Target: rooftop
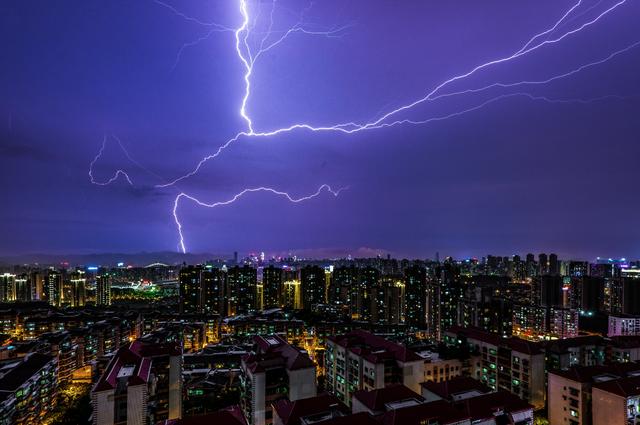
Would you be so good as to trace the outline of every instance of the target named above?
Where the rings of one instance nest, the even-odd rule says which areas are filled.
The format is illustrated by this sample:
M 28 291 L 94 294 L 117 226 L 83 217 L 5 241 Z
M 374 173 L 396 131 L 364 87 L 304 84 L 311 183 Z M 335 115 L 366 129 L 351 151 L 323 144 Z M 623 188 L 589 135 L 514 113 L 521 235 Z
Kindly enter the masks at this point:
M 288 370 L 296 370 L 316 367 L 307 353 L 289 344 L 278 335 L 264 337 L 255 335 L 254 340 L 258 349 L 253 353 L 247 354 L 242 358 L 243 362 L 253 373 L 265 371 L 265 368 L 282 366 Z
M 164 421 L 155 425 L 209 425 L 213 424 L 218 425 L 248 425 L 239 406 L 232 406 L 227 408 L 208 414 Z
M 497 346 L 502 346 L 510 348 L 511 350 L 530 355 L 537 355 L 543 353 L 543 346 L 541 343 L 529 341 L 515 337 L 503 338 L 496 334 L 488 332 L 478 328 L 468 327 L 453 326 L 446 332 L 477 340 Z
M 626 398 L 640 395 L 640 376 L 629 377 L 605 382 L 600 382 L 593 385 L 593 387 Z
M 330 419 L 334 417 L 347 415 L 350 414 L 349 409 L 334 396 L 327 394 L 322 394 L 315 397 L 297 400 L 292 402 L 287 399 L 283 399 L 276 401 L 273 405 L 274 410 L 281 419 L 284 425 L 301 425 L 301 419 L 323 414 L 327 414 L 325 418 Z
M 112 358 L 104 372 L 92 390 L 93 392 L 108 391 L 113 390 L 117 387 L 118 381 L 126 380 L 127 386 L 146 384 L 148 381 L 151 368 L 152 358 L 143 356 L 139 351 L 140 345 L 135 342 L 127 346 L 121 347 Z
M 422 388 L 427 390 L 446 400 L 458 400 L 464 397 L 470 393 L 478 394 L 483 394 L 491 392 L 491 389 L 478 380 L 468 377 L 455 377 L 449 380 L 437 383 L 435 382 L 425 382 L 421 384 Z
M 566 370 L 559 370 L 551 371 L 548 373 L 558 376 L 577 382 L 584 383 L 592 383 L 600 381 L 602 382 L 604 378 L 609 377 L 609 380 L 628 376 L 636 372 L 640 372 L 640 363 L 613 363 L 608 365 L 584 366 L 574 366 Z
M 44 354 L 36 353 L 31 353 L 26 356 L 20 361 L 14 361 L 12 364 L 0 379 L 0 391 L 5 392 L 14 392 L 30 378 L 53 360 L 53 357 Z
M 331 336 L 328 339 L 338 345 L 347 349 L 373 363 L 378 363 L 390 358 L 404 363 L 424 360 L 419 355 L 402 345 L 388 340 L 363 330 L 354 330 L 348 334 L 337 336 Z
M 500 412 L 509 413 L 516 413 L 529 410 L 533 410 L 533 406 L 508 391 L 500 390 L 500 391 L 462 400 L 455 403 L 454 407 L 468 416 L 474 423 L 478 421 L 495 418 Z
M 364 390 L 360 390 L 353 393 L 353 397 L 373 412 L 383 412 L 390 409 L 387 405 L 394 403 L 403 402 L 410 400 L 416 400 L 421 403 L 425 401 L 423 398 L 412 390 L 401 384 L 395 384 L 379 389 L 368 391 Z
M 441 425 L 455 424 L 469 418 L 467 414 L 453 407 L 447 402 L 443 400 L 441 400 L 400 409 L 390 410 L 383 415 L 381 421 L 383 425 L 419 425 L 429 423 L 429 421 L 436 422 Z

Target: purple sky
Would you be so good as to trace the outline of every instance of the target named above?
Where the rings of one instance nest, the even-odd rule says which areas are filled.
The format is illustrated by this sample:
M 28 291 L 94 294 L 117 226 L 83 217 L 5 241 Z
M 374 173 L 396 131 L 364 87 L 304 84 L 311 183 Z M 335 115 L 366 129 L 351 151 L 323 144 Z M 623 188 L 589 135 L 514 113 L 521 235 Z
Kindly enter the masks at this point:
M 0 3 L 0 39 L 4 40 L 0 73 L 0 178 L 4 203 L 0 211 L 0 256 L 28 252 L 128 252 L 178 249 L 178 235 L 172 214 L 174 198 L 182 191 L 207 203 L 226 200 L 247 187 L 267 186 L 300 197 L 315 192 L 322 183 L 349 188 L 336 198 L 326 193 L 296 206 L 266 192 L 250 194 L 231 205 L 208 210 L 183 199 L 178 210 L 189 252 L 319 252 L 380 250 L 401 256 L 431 257 L 435 254 L 460 256 L 551 251 L 574 257 L 617 256 L 640 257 L 639 198 L 637 194 L 640 147 L 640 46 L 574 75 L 548 84 L 494 89 L 420 104 L 393 119 L 423 120 L 466 110 L 501 95 L 518 92 L 570 102 L 549 102 L 521 96 L 507 97 L 460 116 L 423 125 L 404 125 L 349 134 L 300 130 L 268 138 L 242 137 L 196 175 L 168 188 L 153 187 L 189 172 L 201 158 L 247 127 L 239 112 L 245 84 L 233 32 L 209 32 L 214 28 L 180 16 L 165 5 L 152 1 L 6 0 Z M 347 27 L 332 37 L 297 32 L 265 54 L 254 64 L 247 110 L 258 133 L 304 122 L 318 127 L 347 122 L 365 123 L 422 97 L 439 84 L 478 65 L 516 53 L 533 35 L 551 27 L 577 0 L 514 1 L 338 0 L 315 1 L 278 0 L 274 15 L 272 41 L 304 15 L 303 29 L 317 32 Z M 640 2 L 628 0 L 591 26 L 517 59 L 489 67 L 444 88 L 440 94 L 523 80 L 543 80 L 601 59 L 640 40 Z M 187 16 L 235 29 L 243 23 L 238 1 L 174 1 L 170 3 Z M 585 24 L 618 2 L 614 0 L 584 0 L 556 30 L 535 42 L 554 39 Z M 250 19 L 256 24 L 249 42 L 256 49 L 269 26 L 271 3 L 267 0 L 247 0 Z M 101 147 L 104 135 L 109 135 L 104 152 L 93 168 L 94 179 L 105 182 L 120 168 L 132 178 L 133 188 L 122 178 L 105 187 L 90 183 L 88 167 Z M 111 134 L 120 139 L 134 161 L 129 160 Z

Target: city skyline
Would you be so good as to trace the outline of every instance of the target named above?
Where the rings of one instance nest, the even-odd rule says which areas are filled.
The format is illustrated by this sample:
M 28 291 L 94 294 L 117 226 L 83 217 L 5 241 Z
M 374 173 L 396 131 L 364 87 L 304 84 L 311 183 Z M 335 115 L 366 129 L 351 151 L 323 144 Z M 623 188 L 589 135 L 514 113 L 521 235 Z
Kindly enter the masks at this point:
M 324 3 L 307 7 L 295 2 L 259 3 L 245 0 L 214 5 L 203 2 L 176 5 L 159 1 L 79 5 L 13 2 L 3 3 L 3 35 L 15 38 L 0 78 L 8 84 L 0 109 L 1 167 L 10 205 L 1 212 L 0 228 L 5 236 L 0 256 L 34 252 L 65 253 L 165 251 L 214 252 L 252 251 L 318 253 L 330 251 L 378 253 L 417 259 L 438 252 L 460 258 L 495 253 L 556 251 L 559 255 L 584 259 L 639 256 L 633 212 L 639 203 L 631 194 L 636 173 L 639 85 L 634 71 L 640 65 L 634 27 L 640 8 L 632 1 L 565 1 L 534 5 L 496 4 L 460 6 L 409 2 L 398 8 L 385 3 Z M 197 174 L 181 180 L 207 155 L 217 156 L 203 163 Z

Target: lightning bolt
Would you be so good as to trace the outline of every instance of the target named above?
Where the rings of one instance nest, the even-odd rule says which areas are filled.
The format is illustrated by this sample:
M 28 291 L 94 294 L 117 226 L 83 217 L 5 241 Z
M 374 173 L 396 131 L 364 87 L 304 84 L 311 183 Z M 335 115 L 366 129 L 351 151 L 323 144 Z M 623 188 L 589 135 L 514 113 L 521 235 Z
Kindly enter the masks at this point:
M 182 230 L 183 226 L 178 217 L 177 212 L 180 200 L 184 198 L 190 200 L 200 206 L 210 208 L 214 208 L 229 205 L 246 195 L 251 193 L 264 192 L 279 196 L 284 198 L 288 201 L 295 204 L 310 200 L 319 196 L 324 190 L 336 197 L 347 188 L 340 188 L 334 191 L 328 184 L 324 184 L 319 187 L 317 191 L 309 195 L 296 198 L 286 192 L 267 187 L 248 188 L 243 190 L 227 200 L 210 203 L 206 203 L 188 194 L 183 192 L 177 195 L 174 201 L 173 214 L 174 220 L 176 224 L 179 236 L 179 246 L 182 252 L 186 254 L 186 247 Z
M 88 173 L 91 183 L 97 185 L 102 186 L 106 186 L 116 181 L 121 175 L 127 181 L 130 186 L 133 186 L 133 183 L 126 171 L 119 169 L 115 172 L 113 176 L 105 181 L 99 181 L 94 178 L 93 172 L 93 168 L 95 164 L 102 156 L 104 152 L 106 145 L 107 140 L 107 136 L 105 135 L 100 149 L 98 153 L 90 163 Z
M 485 68 L 511 61 L 535 51 L 544 46 L 557 43 L 589 27 L 628 1 L 620 0 L 590 20 L 558 37 L 535 42 L 554 32 L 582 4 L 582 0 L 578 1 L 549 28 L 533 36 L 516 52 L 508 56 L 490 61 L 477 66 L 465 73 L 449 78 L 435 87 L 422 98 L 386 113 L 379 118 L 367 123 L 357 123 L 351 122 L 326 126 L 316 126 L 305 123 L 299 123 L 269 131 L 255 131 L 251 120 L 246 111 L 247 103 L 251 93 L 251 77 L 255 61 L 251 59 L 250 49 L 247 42 L 249 21 L 246 0 L 239 0 L 243 23 L 236 31 L 236 51 L 246 70 L 244 77 L 245 85 L 245 91 L 241 104 L 239 114 L 247 124 L 247 130 L 239 132 L 222 144 L 213 153 L 202 158 L 191 171 L 171 181 L 156 185 L 159 188 L 169 187 L 198 173 L 205 163 L 216 158 L 228 147 L 243 137 L 270 137 L 296 130 L 305 130 L 315 132 L 323 132 L 328 131 L 349 134 L 365 131 L 391 127 L 396 125 L 429 122 L 428 121 L 397 120 L 389 123 L 385 121 L 397 114 L 412 109 L 421 104 L 435 101 L 441 98 L 483 91 L 496 87 L 506 88 L 521 85 L 540 85 L 571 76 L 586 69 L 606 62 L 618 55 L 638 46 L 638 42 L 613 53 L 604 59 L 584 65 L 565 73 L 539 81 L 522 81 L 514 83 L 497 83 L 477 89 L 473 89 L 438 95 L 443 89 L 457 81 L 463 80 L 468 78 Z M 260 49 L 257 56 L 264 52 Z
M 302 25 L 307 8 L 301 15 L 298 23 L 286 30 L 278 33 L 274 32 L 274 16 L 277 0 L 272 0 L 268 27 L 256 47 L 252 47 L 253 31 L 261 12 L 259 8 L 252 25 L 248 0 L 238 0 L 239 13 L 242 19 L 240 25 L 234 29 L 220 24 L 205 22 L 181 12 L 172 6 L 159 0 L 153 0 L 185 20 L 210 28 L 208 33 L 193 42 L 185 43 L 179 51 L 173 69 L 177 66 L 184 49 L 205 40 L 215 32 L 233 32 L 236 53 L 243 69 L 244 92 L 240 100 L 239 113 L 245 128 L 218 147 L 216 151 L 200 160 L 193 170 L 169 182 L 156 185 L 157 189 L 170 187 L 198 173 L 206 162 L 218 157 L 225 149 L 242 138 L 266 138 L 298 130 L 317 132 L 335 132 L 347 134 L 402 125 L 419 125 L 445 120 L 475 111 L 501 100 L 516 97 L 523 97 L 531 100 L 552 103 L 588 103 L 609 99 L 624 99 L 620 96 L 611 95 L 590 99 L 554 99 L 522 92 L 501 94 L 469 108 L 443 115 L 419 120 L 395 117 L 413 109 L 422 104 L 449 97 L 482 92 L 495 88 L 509 88 L 528 85 L 541 85 L 572 76 L 587 69 L 604 63 L 638 46 L 640 42 L 636 42 L 601 59 L 580 66 L 567 72 L 540 80 L 528 80 L 506 83 L 500 82 L 481 87 L 449 92 L 444 91 L 448 87 L 465 80 L 487 68 L 514 61 L 524 56 L 529 55 L 546 46 L 554 45 L 592 26 L 629 1 L 619 0 L 583 23 L 572 29 L 560 30 L 598 7 L 603 0 L 578 13 L 583 3 L 579 0 L 548 28 L 534 35 L 516 51 L 510 55 L 488 61 L 472 68 L 468 71 L 451 77 L 441 82 L 420 98 L 391 110 L 368 122 L 348 122 L 324 126 L 318 126 L 307 123 L 294 123 L 289 126 L 266 131 L 256 130 L 248 108 L 252 87 L 251 80 L 257 60 L 296 33 L 329 37 L 339 37 L 349 25 L 324 31 L 309 30 Z M 290 202 L 296 203 L 314 198 L 326 189 L 336 197 L 342 189 L 334 191 L 327 185 L 322 185 L 314 194 L 300 198 L 294 198 L 287 193 L 267 187 L 245 189 L 226 201 L 206 203 L 184 192 L 179 193 L 174 200 L 173 216 L 178 230 L 181 251 L 186 252 L 183 229 L 177 212 L 181 199 L 188 199 L 200 206 L 214 208 L 230 204 L 249 193 L 266 192 L 283 197 Z M 132 183 L 124 171 L 118 170 L 112 179 L 104 184 L 109 184 L 123 174 Z M 90 175 L 93 183 L 92 167 L 104 150 L 105 144 L 90 166 Z

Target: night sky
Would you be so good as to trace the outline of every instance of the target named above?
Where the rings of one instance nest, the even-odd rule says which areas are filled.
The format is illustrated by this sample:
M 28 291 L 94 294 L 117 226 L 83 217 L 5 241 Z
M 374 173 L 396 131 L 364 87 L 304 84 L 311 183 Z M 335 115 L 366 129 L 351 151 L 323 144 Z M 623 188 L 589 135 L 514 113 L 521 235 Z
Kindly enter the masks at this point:
M 551 251 L 585 260 L 600 256 L 640 257 L 640 240 L 638 183 L 640 176 L 640 44 L 603 63 L 549 83 L 502 87 L 426 101 L 387 120 L 427 120 L 473 109 L 469 113 L 420 125 L 407 124 L 346 134 L 333 131 L 296 130 L 271 137 L 241 137 L 192 177 L 166 188 L 154 187 L 190 172 L 199 160 L 248 127 L 240 113 L 245 70 L 236 50 L 235 30 L 244 23 L 238 0 L 155 2 L 151 0 L 3 0 L 0 4 L 2 63 L 0 67 L 0 179 L 3 197 L 0 212 L 0 255 L 34 252 L 55 253 L 177 251 L 179 238 L 172 212 L 175 197 L 182 192 L 208 203 L 228 200 L 245 188 L 270 187 L 297 198 L 316 192 L 322 184 L 348 188 L 335 197 L 327 192 L 295 206 L 273 193 L 249 193 L 231 205 L 208 210 L 183 198 L 178 207 L 188 252 L 258 252 L 314 255 L 391 253 L 398 256 L 433 257 L 436 252 L 457 257 Z M 532 36 L 552 27 L 578 0 L 348 0 L 278 0 L 272 14 L 269 0 L 246 0 L 251 29 L 247 42 L 256 52 L 265 36 L 267 45 L 292 28 L 302 28 L 260 56 L 253 66 L 247 112 L 257 133 L 303 123 L 319 127 L 348 122 L 366 123 L 425 96 L 442 82 L 492 60 L 507 57 L 520 50 Z M 545 80 L 605 58 L 640 41 L 640 0 L 627 0 L 592 25 L 520 57 L 488 67 L 444 87 L 438 94 L 481 88 L 496 83 Z M 555 30 L 534 41 L 553 40 L 597 18 L 620 0 L 584 0 Z M 88 169 L 106 138 L 105 149 L 92 168 L 94 182 L 107 182 L 120 168 L 131 178 L 131 186 L 121 173 L 113 183 L 104 186 L 91 183 Z

